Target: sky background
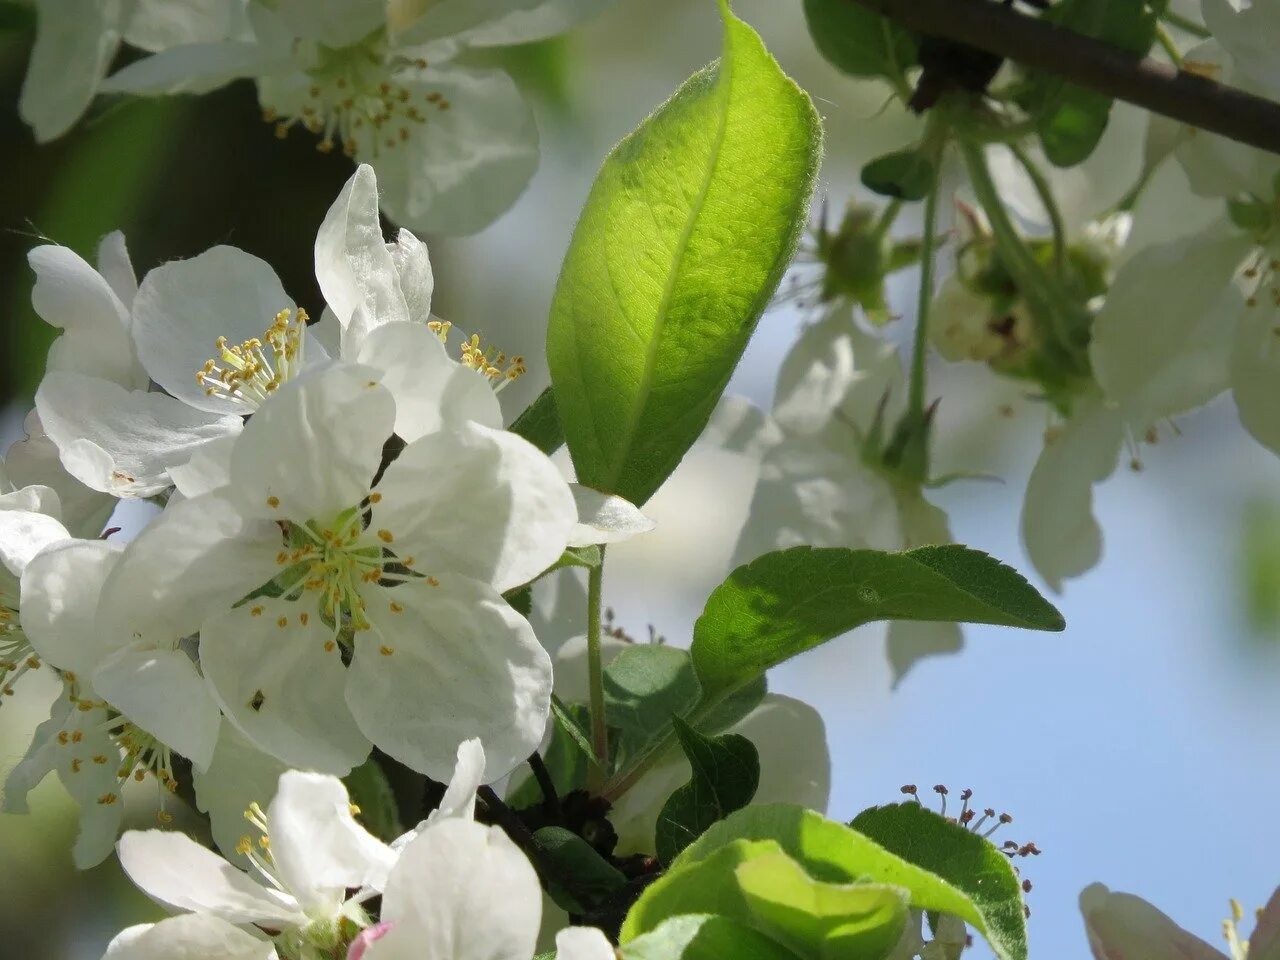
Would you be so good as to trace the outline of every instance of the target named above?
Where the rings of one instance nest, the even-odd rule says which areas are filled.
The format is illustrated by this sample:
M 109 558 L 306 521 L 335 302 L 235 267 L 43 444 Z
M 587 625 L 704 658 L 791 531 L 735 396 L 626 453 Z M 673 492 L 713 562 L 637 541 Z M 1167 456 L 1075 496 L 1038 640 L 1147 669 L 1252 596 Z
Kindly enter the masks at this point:
M 1280 463 L 1247 438 L 1227 401 L 1178 422 L 1181 435 L 1144 450 L 1144 471 L 1122 470 L 1096 493 L 1106 543 L 1103 563 L 1056 598 L 1069 624 L 1061 635 L 971 626 L 961 655 L 924 661 L 892 691 L 880 628 L 866 627 L 773 672 L 771 687 L 814 704 L 826 720 L 833 761 L 831 816 L 847 820 L 867 805 L 895 801 L 904 782 L 975 789 L 975 802 L 1011 812 L 1010 838 L 1035 841 L 1044 855 L 1029 861 L 1032 957 L 1060 960 L 1088 955 L 1075 897 L 1091 881 L 1140 894 L 1214 944 L 1230 897 L 1261 906 L 1276 883 L 1280 643 L 1247 616 L 1243 535 L 1280 514 Z M 11 113 L 29 39 L 19 30 L 0 34 L 0 136 L 13 147 L 0 156 L 0 408 L 0 435 L 16 436 L 23 402 L 39 373 L 42 325 L 31 316 L 25 253 L 40 232 L 87 253 L 106 230 L 125 226 L 139 271 L 219 242 L 236 243 L 274 263 L 301 304 L 319 307 L 308 265 L 315 228 L 350 169 L 337 158 L 320 158 L 301 137 L 281 146 L 256 119 L 251 86 L 214 96 L 102 110 L 76 135 L 40 153 Z M 439 314 L 532 359 L 530 375 L 503 395 L 515 413 L 546 383 L 537 361 L 559 261 L 595 170 L 607 150 L 719 49 L 719 26 L 711 2 L 621 0 L 554 49 L 523 54 L 514 64 L 536 83 L 545 152 L 539 176 L 511 214 L 473 239 L 431 242 Z M 647 508 L 660 527 L 643 540 L 611 549 L 604 594 L 621 622 L 640 632 L 650 622 L 673 643 L 685 643 L 705 596 L 724 578 L 755 478 L 751 464 L 730 454 L 698 447 Z M 160 916 L 109 864 L 79 876 L 69 866 L 73 807 L 51 782 L 33 796 L 34 816 L 0 818 L 0 922 L 30 959 L 95 960 L 119 926 Z M 943 397 L 937 471 L 980 470 L 1001 480 L 956 482 L 935 495 L 951 516 L 955 538 L 1030 571 L 1018 539 L 1018 509 L 1045 422 L 1038 406 L 981 370 L 933 363 L 930 394 Z M 813 93 L 828 123 L 828 155 L 819 189 L 838 207 L 851 195 L 861 162 L 911 140 L 916 122 L 882 106 L 885 91 L 838 77 L 813 52 L 796 1 L 738 0 L 738 13 L 758 28 L 785 68 Z M 809 316 L 781 308 L 766 315 L 729 389 L 768 406 L 779 361 Z M 52 695 L 46 677 L 27 682 L 0 710 L 0 770 L 15 762 Z M 1105 197 L 1137 160 L 1140 128 L 1121 116 L 1102 156 L 1078 181 Z M 1140 211 L 1139 238 L 1185 229 L 1204 211 L 1180 203 L 1173 171 Z M 894 285 L 894 308 L 909 315 L 913 277 Z M 1081 220 L 1097 207 L 1082 201 L 1067 212 Z

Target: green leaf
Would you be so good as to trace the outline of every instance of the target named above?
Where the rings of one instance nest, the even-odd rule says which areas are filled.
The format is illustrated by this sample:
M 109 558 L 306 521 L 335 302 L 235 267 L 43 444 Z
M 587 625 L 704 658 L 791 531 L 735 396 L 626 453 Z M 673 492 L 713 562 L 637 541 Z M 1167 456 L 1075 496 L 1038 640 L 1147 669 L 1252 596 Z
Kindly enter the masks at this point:
M 882 16 L 847 0 L 804 0 L 804 11 L 810 34 L 823 57 L 842 72 L 857 77 L 887 77 L 896 83 L 902 81 L 905 70 L 917 62 L 916 44 L 911 34 Z
M 550 895 L 562 909 L 574 914 L 581 914 L 618 892 L 626 883 L 626 877 L 608 862 L 583 838 L 565 828 L 550 826 L 538 830 L 533 834 L 547 861 L 555 866 L 557 875 L 571 877 L 575 886 L 572 893 L 562 888 L 550 877 L 543 876 Z
M 1058 167 L 1077 165 L 1093 153 L 1107 126 L 1112 100 L 1104 95 L 1076 86 L 1050 74 L 1032 74 L 1026 91 L 1019 97 L 1027 109 L 1034 114 L 1036 128 L 1047 158 Z M 1076 32 L 1099 39 L 1129 53 L 1146 55 L 1155 40 L 1158 18 L 1149 8 L 1146 0 L 1060 0 L 1044 17 Z
M 1012 951 L 1026 952 L 1026 934 L 1024 904 L 1020 883 L 1006 855 L 982 837 L 916 803 L 904 803 L 871 808 L 855 818 L 851 826 L 897 856 L 941 878 L 968 896 L 985 920 L 988 939 L 999 939 Z
M 564 434 L 552 388 L 548 387 L 518 416 L 509 429 L 531 443 L 548 456 L 555 452 L 564 442 Z
M 556 721 L 542 755 L 544 764 L 557 792 L 561 797 L 585 784 L 587 766 L 593 762 L 590 745 L 575 714 L 586 720 L 586 709 L 575 705 L 567 708 L 553 695 L 552 712 Z M 536 778 L 522 768 L 518 776 L 514 774 L 506 796 L 507 804 L 516 810 L 540 806 L 545 798 Z
M 553 693 L 551 699 L 551 708 L 559 729 L 563 731 L 566 735 L 594 765 L 595 761 L 594 748 L 586 731 L 585 724 L 587 717 L 586 707 L 567 706 Z
M 739 865 L 771 853 L 782 852 L 801 865 L 809 877 L 827 884 L 875 883 L 906 889 L 913 909 L 950 913 L 971 925 L 988 940 L 999 960 L 1026 960 L 1025 939 L 1010 936 L 1003 913 L 990 919 L 968 894 L 936 874 L 912 864 L 853 829 L 798 806 L 778 805 L 750 806 L 715 824 L 677 858 L 665 875 L 648 887 L 633 907 L 621 928 L 622 943 L 654 929 L 671 916 L 709 912 L 740 918 L 751 908 L 736 878 Z M 732 884 L 725 875 L 730 871 L 735 875 Z
M 904 149 L 880 156 L 864 166 L 861 172 L 861 181 L 869 189 L 884 196 L 909 201 L 923 200 L 932 190 L 936 181 L 936 172 L 934 164 L 920 149 Z
M 748 926 L 724 917 L 704 914 L 673 917 L 651 932 L 620 947 L 618 952 L 622 960 L 798 960 L 796 956 L 775 941 Z
M 820 154 L 821 124 L 809 98 L 778 66 L 752 29 L 732 15 L 726 0 L 721 0 L 725 36 L 722 59 L 697 74 L 610 154 L 597 177 L 571 242 L 553 299 L 547 339 L 548 361 L 559 411 L 579 482 L 642 506 L 669 475 L 704 428 L 758 321 L 785 271 L 803 229 Z
M 871 883 L 831 884 L 812 879 L 796 861 L 780 852 L 755 858 L 736 868 L 737 881 L 758 924 L 777 939 L 792 946 L 801 955 L 819 960 L 840 960 L 847 957 L 876 960 L 889 954 L 897 945 L 906 926 L 910 896 L 904 888 Z
M 744 736 L 732 734 L 711 738 L 702 735 L 676 716 L 672 720 L 682 748 L 690 764 L 692 775 L 690 782 L 674 791 L 664 805 L 657 820 L 655 843 L 658 859 L 669 864 L 685 848 L 714 823 L 748 804 L 758 788 L 760 772 L 759 757 L 755 746 Z
M 532 589 L 530 585 L 525 585 L 509 591 L 503 595 L 508 604 L 522 616 L 527 618 L 532 614 L 533 602 Z
M 606 712 L 610 723 L 621 735 L 619 746 L 629 754 L 634 754 L 665 731 L 670 724 L 672 716 L 685 716 L 700 700 L 700 689 L 688 651 L 662 644 L 636 644 L 621 651 L 603 671 Z
M 394 793 L 385 773 L 372 757 L 342 778 L 352 802 L 359 810 L 358 818 L 368 831 L 383 841 L 389 842 L 404 833 Z
M 1062 616 L 1020 574 L 984 553 L 957 545 L 942 545 L 895 553 L 867 550 L 798 547 L 769 553 L 738 569 L 712 593 L 695 627 L 691 652 L 705 701 L 713 702 L 759 677 L 768 669 L 869 621 L 888 620 L 985 623 L 1041 630 L 1062 630 Z

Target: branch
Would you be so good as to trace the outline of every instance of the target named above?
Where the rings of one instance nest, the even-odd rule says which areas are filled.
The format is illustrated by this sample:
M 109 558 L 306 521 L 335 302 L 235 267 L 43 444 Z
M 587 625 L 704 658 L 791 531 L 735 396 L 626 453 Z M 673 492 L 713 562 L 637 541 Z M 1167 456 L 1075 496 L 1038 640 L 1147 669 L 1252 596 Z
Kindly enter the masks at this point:
M 1280 154 L 1280 104 L 1137 55 L 987 0 L 850 0 L 916 32 L 959 42 L 1062 77 L 1078 85 L 1254 147 Z

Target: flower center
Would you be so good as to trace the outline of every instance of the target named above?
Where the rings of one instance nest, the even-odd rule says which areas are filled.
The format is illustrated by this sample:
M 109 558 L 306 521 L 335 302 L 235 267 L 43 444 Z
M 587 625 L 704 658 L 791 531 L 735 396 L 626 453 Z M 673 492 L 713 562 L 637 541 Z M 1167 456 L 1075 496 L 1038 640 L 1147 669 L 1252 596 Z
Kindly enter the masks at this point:
M 248 412 L 253 412 L 284 383 L 293 378 L 302 367 L 305 349 L 305 333 L 308 316 L 305 310 L 300 308 L 295 312 L 285 309 L 279 312 L 261 338 L 253 338 L 237 345 L 230 344 L 224 336 L 216 340 L 217 356 L 206 361 L 195 376 L 208 396 L 219 396 L 244 406 Z
M 308 85 L 300 104 L 286 108 L 282 105 L 267 106 L 263 114 L 264 121 L 274 124 L 276 137 L 284 139 L 296 124 L 321 137 L 316 149 L 327 154 L 339 144 L 344 154 L 351 157 L 363 152 L 376 156 L 382 151 L 396 148 L 410 140 L 413 129 L 427 125 L 430 114 L 447 111 L 452 105 L 440 91 L 423 91 L 395 81 L 398 73 L 410 68 L 425 69 L 428 63 L 422 59 L 407 60 L 388 52 L 381 31 L 353 46 L 336 49 L 315 45 L 312 66 L 305 71 Z
M 1223 933 L 1232 960 L 1247 960 L 1249 949 L 1249 941 L 1240 937 L 1239 926 L 1245 915 L 1243 907 L 1237 900 L 1231 898 L 1230 903 L 1231 917 L 1223 921 Z M 1260 919 L 1262 911 L 1258 909 L 1256 918 Z
M 41 662 L 19 624 L 17 600 L 0 588 L 0 695 L 11 696 L 14 692 L 13 686 L 27 671 L 40 668 Z
M 508 357 L 505 353 L 491 346 L 485 347 L 479 335 L 473 334 L 470 338 L 464 339 L 460 346 L 460 364 L 475 371 L 488 380 L 497 392 L 526 373 L 527 367 L 524 358 L 518 355 Z M 428 321 L 428 328 L 447 346 L 452 327 L 451 321 Z

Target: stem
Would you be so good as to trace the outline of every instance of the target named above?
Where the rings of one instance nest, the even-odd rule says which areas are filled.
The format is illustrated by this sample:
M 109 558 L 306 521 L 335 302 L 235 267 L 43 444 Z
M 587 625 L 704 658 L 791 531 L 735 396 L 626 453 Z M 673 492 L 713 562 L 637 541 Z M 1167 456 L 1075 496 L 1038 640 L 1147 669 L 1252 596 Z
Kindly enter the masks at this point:
M 1159 19 L 1173 27 L 1201 39 L 1208 39 L 1211 35 L 1210 31 L 1202 25 L 1170 9 L 1166 8 L 1159 16 Z
M 531 754 L 527 761 L 543 796 L 543 806 L 546 813 L 552 820 L 559 822 L 562 818 L 562 810 L 560 800 L 552 778 L 541 756 L 536 752 Z
M 909 29 L 958 42 L 1058 76 L 1080 86 L 1273 153 L 1280 153 L 1280 104 L 1143 57 L 988 0 L 846 0 L 881 14 Z
M 1059 281 L 1066 277 L 1067 240 L 1065 227 L 1060 210 L 1049 184 L 1042 172 L 1019 144 L 1010 142 L 1009 148 L 1030 179 L 1050 219 L 1053 235 L 1054 267 Z
M 576 897 L 581 895 L 577 877 L 564 871 L 561 867 L 547 856 L 544 848 L 524 822 L 497 795 L 491 786 L 483 785 L 478 788 L 477 794 L 492 819 L 526 855 L 543 878 L 552 879 L 561 887 Z
M 603 786 L 604 776 L 609 764 L 609 750 L 604 698 L 603 671 L 601 647 L 601 621 L 604 550 L 603 545 L 600 549 L 600 563 L 589 570 L 588 581 L 588 612 L 587 643 L 589 683 L 589 709 L 591 722 L 592 742 L 597 761 L 588 771 L 587 789 L 595 794 Z
M 908 416 L 913 424 L 923 421 L 926 389 L 926 361 L 929 312 L 933 296 L 933 266 L 939 189 L 936 182 L 925 200 L 923 232 L 921 243 L 920 287 L 910 375 Z
M 1156 31 L 1156 38 L 1162 48 L 1176 67 L 1181 67 L 1183 62 L 1183 57 L 1168 29 L 1161 24 L 1157 24 Z
M 903 203 L 900 199 L 894 198 L 884 208 L 873 229 L 872 234 L 876 239 L 881 239 L 889 232 L 902 209 Z

